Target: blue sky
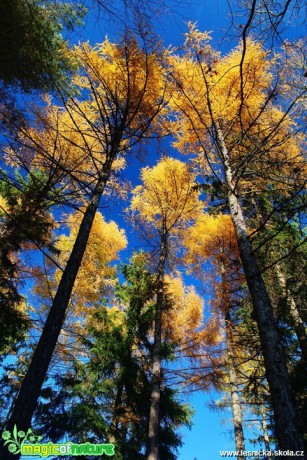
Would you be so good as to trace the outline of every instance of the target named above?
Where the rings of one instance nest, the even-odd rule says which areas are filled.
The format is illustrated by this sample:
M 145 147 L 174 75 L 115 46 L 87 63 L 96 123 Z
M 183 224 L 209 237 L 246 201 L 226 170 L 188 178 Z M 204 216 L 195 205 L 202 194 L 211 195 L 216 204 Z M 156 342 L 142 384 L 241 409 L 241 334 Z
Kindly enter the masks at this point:
M 221 459 L 220 450 L 235 450 L 234 439 L 232 431 L 231 414 L 229 410 L 218 413 L 208 408 L 208 404 L 213 402 L 213 400 L 220 399 L 222 395 L 216 392 L 196 393 L 191 395 L 188 399 L 197 411 L 194 417 L 191 431 L 184 430 L 182 434 L 186 444 L 180 449 L 179 460 L 217 460 Z M 258 445 L 255 447 L 247 440 L 254 437 L 255 430 L 250 427 L 245 427 L 246 445 L 246 450 L 257 450 L 262 448 Z

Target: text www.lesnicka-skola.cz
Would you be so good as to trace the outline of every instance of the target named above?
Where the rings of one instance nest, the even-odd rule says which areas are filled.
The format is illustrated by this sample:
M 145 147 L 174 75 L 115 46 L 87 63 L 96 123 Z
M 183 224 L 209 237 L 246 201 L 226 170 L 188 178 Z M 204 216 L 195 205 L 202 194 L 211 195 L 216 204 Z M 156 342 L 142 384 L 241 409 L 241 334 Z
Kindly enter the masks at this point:
M 282 450 L 268 451 L 263 450 L 257 451 L 246 451 L 240 450 L 242 451 L 220 451 L 220 455 L 225 458 L 241 456 L 250 457 L 270 458 L 279 457 L 304 457 L 304 451 L 293 451 L 289 450 L 283 451 Z

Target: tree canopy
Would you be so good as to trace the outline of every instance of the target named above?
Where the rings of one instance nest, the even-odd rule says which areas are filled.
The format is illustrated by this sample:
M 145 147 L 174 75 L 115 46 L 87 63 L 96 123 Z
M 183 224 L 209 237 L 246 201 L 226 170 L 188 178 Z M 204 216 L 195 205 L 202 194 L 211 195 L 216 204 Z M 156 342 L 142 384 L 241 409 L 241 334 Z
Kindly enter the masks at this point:
M 69 41 L 68 31 L 77 32 L 86 14 L 85 4 L 29 0 L 16 0 L 0 4 L 0 41 L 3 52 L 0 61 L 1 107 L 0 219 L 0 355 L 1 423 L 4 429 L 0 450 L 3 460 L 19 459 L 22 445 L 31 439 L 58 444 L 69 438 L 73 443 L 104 443 L 114 445 L 114 459 L 173 460 L 179 456 L 195 413 L 202 410 L 189 404 L 189 395 L 212 391 L 215 407 L 230 410 L 233 445 L 238 460 L 246 460 L 252 436 L 259 448 L 303 451 L 306 444 L 306 379 L 307 345 L 304 273 L 306 262 L 306 163 L 305 159 L 306 57 L 304 38 L 287 36 L 286 21 L 291 25 L 292 14 L 302 11 L 302 2 L 286 1 L 273 4 L 258 0 L 237 5 L 225 1 L 231 10 L 228 35 L 232 45 L 217 44 L 211 33 L 191 21 L 179 48 L 161 42 L 155 31 L 162 2 L 146 10 L 146 0 L 101 5 L 99 0 L 89 3 L 121 17 L 116 34 L 97 43 Z

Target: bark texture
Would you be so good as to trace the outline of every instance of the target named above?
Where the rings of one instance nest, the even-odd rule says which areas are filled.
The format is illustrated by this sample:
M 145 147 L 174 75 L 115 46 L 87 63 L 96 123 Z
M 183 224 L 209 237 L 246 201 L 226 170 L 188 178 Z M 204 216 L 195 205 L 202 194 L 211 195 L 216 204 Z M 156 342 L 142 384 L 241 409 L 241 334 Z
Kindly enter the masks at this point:
M 299 417 L 295 405 L 288 374 L 285 357 L 271 303 L 249 238 L 241 204 L 236 189 L 227 149 L 221 131 L 217 128 L 217 138 L 224 165 L 225 177 L 228 190 L 228 204 L 236 233 L 240 255 L 249 291 L 251 296 L 258 326 L 267 377 L 272 401 L 278 445 L 279 449 L 299 451 L 305 449 L 299 425 Z
M 289 311 L 290 317 L 292 321 L 296 336 L 297 336 L 300 347 L 302 351 L 302 357 L 307 365 L 307 338 L 306 329 L 297 307 L 295 300 L 291 294 L 291 292 L 288 292 L 286 278 L 279 265 L 275 265 L 275 272 L 280 286 L 282 291 L 282 295 L 286 298 Z
M 154 327 L 154 339 L 152 359 L 152 385 L 149 420 L 148 435 L 147 460 L 158 460 L 159 444 L 159 425 L 160 419 L 159 415 L 160 407 L 161 383 L 161 352 L 162 330 L 162 316 L 164 300 L 164 282 L 165 264 L 167 256 L 167 237 L 165 227 L 162 230 L 162 238 L 160 252 L 160 256 L 158 268 L 157 287 L 157 297 Z
M 31 422 L 37 403 L 59 335 L 64 322 L 67 309 L 74 284 L 86 247 L 91 229 L 98 206 L 108 178 L 109 173 L 105 172 L 101 176 L 96 186 L 86 210 L 72 251 L 64 271 L 46 321 L 41 336 L 34 353 L 29 367 L 23 381 L 12 411 L 11 415 L 7 424 L 6 429 L 12 432 L 15 424 L 18 429 L 26 432 L 31 426 Z M 0 451 L 2 460 L 17 460 L 20 455 L 10 454 L 5 446 L 1 446 Z
M 265 449 L 266 451 L 270 451 L 270 443 L 269 439 L 268 428 L 266 418 L 266 414 L 265 407 L 262 403 L 261 405 L 261 418 L 263 435 L 264 439 Z
M 234 427 L 235 437 L 235 450 L 240 451 L 245 451 L 245 442 L 243 428 L 243 423 L 241 406 L 239 393 L 237 373 L 236 373 L 231 330 L 230 319 L 229 314 L 226 313 L 225 319 L 226 321 L 226 331 L 227 351 L 226 355 L 227 359 L 230 391 L 231 395 L 232 410 Z M 238 455 L 237 460 L 246 460 L 246 457 L 242 455 Z

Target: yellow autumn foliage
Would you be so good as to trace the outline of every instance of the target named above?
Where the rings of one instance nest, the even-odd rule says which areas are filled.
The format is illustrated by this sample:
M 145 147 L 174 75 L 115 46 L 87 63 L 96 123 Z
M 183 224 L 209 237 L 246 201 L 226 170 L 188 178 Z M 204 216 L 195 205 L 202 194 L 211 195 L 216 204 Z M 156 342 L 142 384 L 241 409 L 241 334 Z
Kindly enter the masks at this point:
M 142 169 L 141 173 L 142 185 L 138 186 L 133 189 L 133 195 L 131 203 L 131 210 L 138 215 L 141 221 L 151 224 L 158 230 L 163 224 L 167 231 L 175 232 L 175 226 L 178 227 L 196 217 L 202 207 L 202 203 L 198 200 L 199 193 L 194 189 L 195 181 L 195 175 L 191 172 L 186 164 L 176 159 L 168 157 L 163 157 L 159 163 L 152 168 L 146 167 Z
M 114 221 L 106 222 L 101 213 L 97 211 L 92 227 L 84 256 L 74 286 L 71 298 L 71 310 L 74 316 L 80 318 L 80 324 L 83 324 L 85 317 L 95 311 L 95 303 L 100 302 L 113 286 L 116 282 L 116 268 L 112 266 L 112 262 L 118 258 L 118 252 L 124 249 L 127 245 L 127 241 L 124 230 L 119 229 L 117 225 Z M 59 264 L 65 266 L 67 260 L 73 247 L 78 231 L 82 217 L 82 212 L 77 212 L 68 216 L 67 224 L 69 231 L 68 235 L 64 234 L 59 237 L 56 247 L 60 252 L 58 259 Z M 50 290 L 55 290 L 61 277 L 61 271 L 57 268 L 53 280 L 48 280 L 38 282 L 35 289 L 37 293 L 44 297 L 50 296 Z
M 120 230 L 114 221 L 106 222 L 101 213 L 97 212 L 93 223 L 85 253 L 83 257 L 81 266 L 77 276 L 73 291 L 72 299 L 80 312 L 88 310 L 89 305 L 101 300 L 103 296 L 107 293 L 108 288 L 114 285 L 116 269 L 110 264 L 118 258 L 118 252 L 124 249 L 127 245 L 127 241 L 124 230 Z M 60 237 L 56 247 L 61 251 L 59 260 L 64 266 L 71 251 L 78 232 L 82 215 L 81 213 L 75 213 L 68 217 L 69 236 L 63 235 Z M 57 272 L 57 278 L 61 274 Z
M 164 280 L 165 282 L 165 295 L 171 307 L 163 312 L 162 320 L 164 335 L 173 342 L 176 343 L 179 351 L 179 356 L 194 359 L 198 362 L 198 366 L 202 362 L 209 362 L 205 352 L 211 347 L 216 347 L 223 340 L 220 324 L 215 315 L 205 320 L 204 315 L 204 298 L 197 293 L 194 286 L 185 286 L 182 277 L 177 275 L 166 275 Z
M 239 253 L 236 236 L 233 224 L 230 216 L 225 214 L 216 215 L 202 214 L 193 225 L 187 229 L 184 239 L 184 245 L 186 249 L 186 262 L 189 264 L 198 266 L 203 263 L 205 259 L 213 259 L 214 263 L 217 264 L 222 260 L 228 260 L 234 257 L 239 257 Z
M 92 185 L 102 172 L 116 173 L 125 167 L 125 156 L 130 150 L 130 144 L 136 144 L 146 135 L 163 105 L 165 89 L 165 80 L 162 67 L 156 54 L 142 49 L 134 38 L 126 36 L 126 40 L 119 44 L 112 43 L 108 40 L 94 47 L 86 43 L 76 47 L 72 52 L 73 57 L 79 64 L 80 72 L 72 80 L 72 89 L 62 97 L 62 104 L 58 104 L 50 97 L 44 96 L 44 107 L 40 106 L 35 108 L 36 125 L 20 128 L 19 139 L 22 147 L 18 150 L 9 148 L 6 152 L 7 161 L 12 165 L 19 164 L 21 158 L 23 164 L 29 167 L 51 171 L 52 178 L 64 189 L 77 189 L 82 195 L 85 185 Z M 108 185 L 109 190 L 116 185 L 112 173 Z
M 282 194 L 296 181 L 303 181 L 306 174 L 306 166 L 301 152 L 304 136 L 296 132 L 295 123 L 275 102 L 275 89 L 271 88 L 273 84 L 273 67 L 276 62 L 276 56 L 270 58 L 268 52 L 263 49 L 261 44 L 251 39 L 247 39 L 245 45 L 241 44 L 223 58 L 212 49 L 209 43 L 210 37 L 208 33 L 199 31 L 191 24 L 185 45 L 185 54 L 181 56 L 170 53 L 168 62 L 174 87 L 173 94 L 169 104 L 172 115 L 166 123 L 168 130 L 172 131 L 175 137 L 174 146 L 184 153 L 196 153 L 196 161 L 203 172 L 212 174 L 212 170 L 222 176 L 220 147 L 215 138 L 217 129 L 223 138 L 229 157 L 230 164 L 234 172 L 234 180 L 238 178 L 241 192 L 246 193 L 257 190 L 263 190 L 271 185 L 276 186 L 276 182 L 283 183 Z
M 189 143 L 197 143 L 199 134 L 202 138 L 207 137 L 206 129 L 212 124 L 213 120 L 222 127 L 231 125 L 233 129 L 240 123 L 238 115 L 241 108 L 241 121 L 249 123 L 252 118 L 257 116 L 260 107 L 264 102 L 266 97 L 265 90 L 271 82 L 271 75 L 269 71 L 272 64 L 267 58 L 267 53 L 262 48 L 260 44 L 249 39 L 247 43 L 245 56 L 241 68 L 242 54 L 242 44 L 226 56 L 222 58 L 210 47 L 209 42 L 210 37 L 207 32 L 202 33 L 193 29 L 187 35 L 186 46 L 190 43 L 195 32 L 204 38 L 202 43 L 199 38 L 192 46 L 186 56 L 170 56 L 169 63 L 175 83 L 179 88 L 173 94 L 170 105 L 176 112 L 178 108 L 188 116 L 179 118 L 175 124 L 179 122 L 180 127 L 175 145 L 179 150 L 184 151 Z M 244 103 L 241 107 L 241 91 L 243 87 Z
M 130 121 L 132 128 L 136 128 L 146 122 L 147 118 L 153 118 L 157 112 L 165 91 L 165 80 L 163 76 L 163 69 L 155 53 L 148 53 L 141 49 L 137 41 L 132 37 L 126 37 L 125 42 L 120 44 L 111 43 L 108 39 L 92 48 L 87 42 L 75 48 L 75 55 L 85 70 L 86 76 L 75 76 L 75 82 L 82 90 L 90 90 L 89 82 L 95 82 L 100 101 L 92 101 L 93 106 L 99 108 L 102 97 L 107 101 L 102 106 L 106 116 L 115 109 L 119 116 L 122 111 Z
M 5 216 L 9 211 L 9 206 L 5 198 L 0 195 L 0 216 L 4 215 Z
M 203 321 L 203 298 L 196 293 L 194 286 L 185 287 L 183 283 L 182 277 L 166 275 L 165 278 L 165 293 L 172 306 L 164 312 L 162 321 L 167 335 L 170 339 L 178 343 L 189 342 L 198 333 Z
M 39 169 L 49 170 L 54 169 L 58 175 L 61 184 L 61 177 L 65 177 L 65 172 L 69 172 L 71 178 L 68 185 L 72 187 L 76 186 L 76 181 L 91 182 L 103 166 L 107 158 L 107 136 L 105 139 L 96 133 L 94 127 L 99 121 L 99 114 L 90 101 L 79 102 L 77 106 L 71 111 L 67 106 L 67 110 L 52 103 L 51 99 L 46 98 L 47 104 L 41 117 L 43 125 L 43 129 L 30 127 L 22 136 L 27 147 L 22 153 L 24 161 Z M 113 161 L 112 169 L 115 173 L 125 168 L 125 160 L 121 155 Z M 14 159 L 14 152 L 11 157 Z

